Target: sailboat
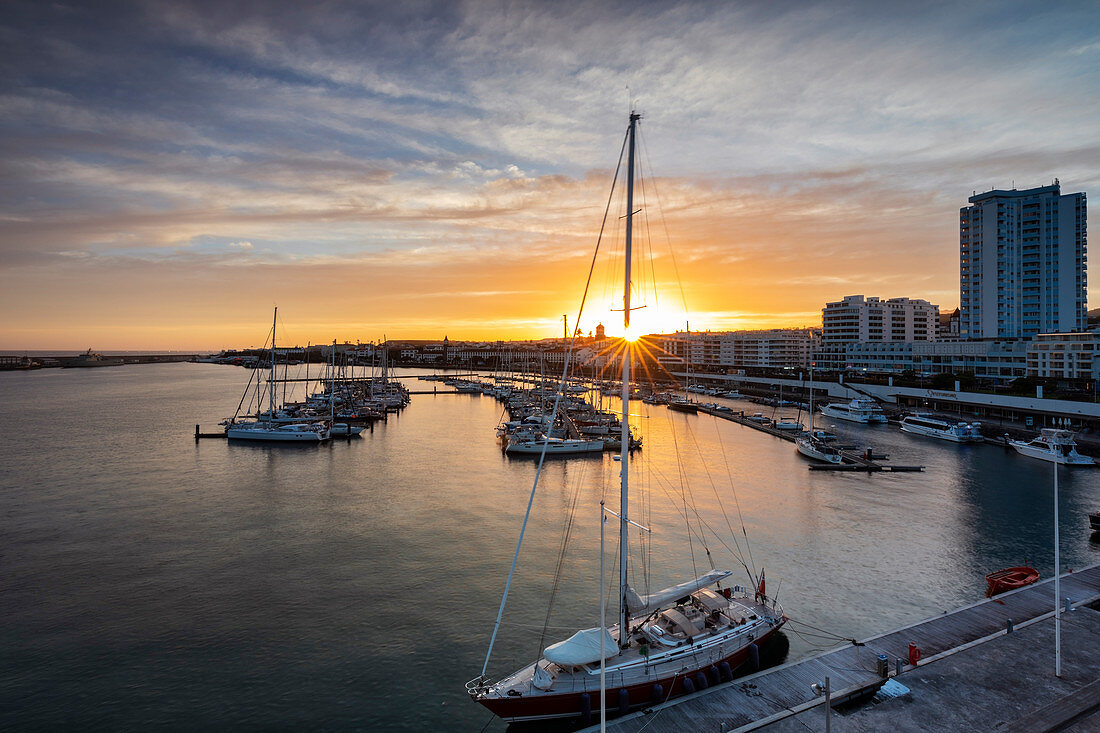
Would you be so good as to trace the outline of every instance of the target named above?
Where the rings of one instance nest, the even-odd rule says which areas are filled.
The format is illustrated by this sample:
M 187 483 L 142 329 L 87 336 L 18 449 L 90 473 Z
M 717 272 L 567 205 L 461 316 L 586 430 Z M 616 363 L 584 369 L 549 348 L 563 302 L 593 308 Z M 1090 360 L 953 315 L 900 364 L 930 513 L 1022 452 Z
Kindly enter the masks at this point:
M 698 577 L 651 594 L 641 595 L 628 584 L 628 554 L 630 530 L 649 531 L 629 518 L 629 417 L 632 347 L 628 341 L 622 359 L 620 485 L 619 513 L 606 512 L 619 521 L 618 623 L 608 627 L 603 619 L 604 604 L 600 603 L 600 626 L 580 630 L 563 641 L 544 647 L 541 658 L 494 682 L 486 674 L 489 654 L 481 675 L 465 685 L 472 699 L 507 721 L 522 721 L 579 718 L 584 722 L 596 711 L 614 710 L 622 713 L 684 695 L 727 679 L 788 621 L 775 599 L 767 597 L 763 573 L 752 589 L 722 584 L 733 572 L 716 568 Z M 625 231 L 624 329 L 629 329 L 631 309 L 631 258 L 636 125 L 641 116 L 633 111 L 629 117 Z
M 276 417 L 275 397 L 276 369 L 275 329 L 277 322 L 277 306 L 274 310 L 270 358 L 271 364 L 267 388 L 269 406 L 267 412 L 258 414 L 254 420 L 238 421 L 234 418 L 226 424 L 225 432 L 228 439 L 235 440 L 294 443 L 318 443 L 330 438 L 328 423 L 323 422 L 301 423 L 279 423 Z
M 799 453 L 813 459 L 835 464 L 841 464 L 843 459 L 841 452 L 836 448 L 829 445 L 823 438 L 818 436 L 814 428 L 813 363 L 810 367 L 809 404 L 809 415 L 810 429 L 808 433 L 803 433 L 796 438 L 796 447 Z

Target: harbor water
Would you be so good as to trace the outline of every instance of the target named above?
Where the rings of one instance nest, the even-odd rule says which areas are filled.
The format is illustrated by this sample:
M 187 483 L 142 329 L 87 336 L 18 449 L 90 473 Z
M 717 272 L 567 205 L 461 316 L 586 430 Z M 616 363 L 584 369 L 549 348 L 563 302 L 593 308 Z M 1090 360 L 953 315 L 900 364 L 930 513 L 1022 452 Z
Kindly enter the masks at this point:
M 180 363 L 0 373 L 0 447 L 5 469 L 0 475 L 0 729 L 7 731 L 100 730 L 503 730 L 505 726 L 467 698 L 463 683 L 480 674 L 538 461 L 506 457 L 493 435 L 503 407 L 491 398 L 473 395 L 414 395 L 410 406 L 360 437 L 311 447 L 242 445 L 192 438 L 196 422 L 208 433 L 236 407 L 250 373 L 236 367 Z M 889 455 L 887 463 L 925 466 L 922 473 L 873 474 L 812 472 L 791 443 L 721 419 L 632 404 L 644 447 L 630 467 L 633 516 L 653 531 L 630 577 L 639 590 L 655 590 L 716 566 L 736 570 L 732 582 L 750 582 L 731 549 L 766 574 L 768 587 L 792 618 L 786 633 L 791 659 L 854 638 L 880 633 L 982 598 L 986 572 L 1027 562 L 1048 578 L 1053 569 L 1052 465 L 991 445 L 963 446 L 905 434 L 893 426 L 862 426 L 818 419 L 845 443 Z M 535 659 L 543 646 L 599 623 L 599 500 L 617 505 L 619 464 L 609 455 L 547 461 L 488 673 L 497 677 Z M 1088 529 L 1087 513 L 1100 509 L 1100 469 L 1060 469 L 1061 558 L 1064 569 L 1100 562 L 1100 545 Z M 557 573 L 564 528 L 572 515 L 569 548 Z M 735 409 L 770 410 L 749 403 L 721 400 Z M 617 552 L 612 536 L 606 549 L 609 569 Z

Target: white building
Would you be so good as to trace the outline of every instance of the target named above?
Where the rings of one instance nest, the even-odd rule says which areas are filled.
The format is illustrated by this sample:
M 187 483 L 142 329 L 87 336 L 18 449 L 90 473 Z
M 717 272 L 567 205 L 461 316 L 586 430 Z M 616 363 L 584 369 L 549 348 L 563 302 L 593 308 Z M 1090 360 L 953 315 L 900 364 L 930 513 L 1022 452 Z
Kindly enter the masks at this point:
M 884 301 L 877 297 L 865 297 L 861 295 L 846 296 L 840 301 L 827 303 L 823 309 L 822 343 L 826 345 L 860 341 L 877 342 L 935 341 L 939 318 L 939 307 L 921 299 L 893 298 Z
M 823 326 L 820 350 L 814 354 L 816 366 L 825 370 L 864 369 L 862 362 L 892 361 L 892 354 L 905 353 L 904 344 L 936 341 L 939 322 L 939 307 L 921 299 L 893 298 L 887 300 L 859 295 L 849 295 L 839 301 L 827 303 L 823 309 Z M 860 353 L 866 357 L 852 358 Z M 861 362 L 860 367 L 852 366 L 856 362 Z
M 661 348 L 668 356 L 665 361 L 690 363 L 698 367 L 794 369 L 807 368 L 820 338 L 818 329 L 770 329 L 723 332 L 680 332 L 659 336 Z
M 1057 334 L 1044 334 L 1037 336 L 1027 344 L 1026 358 L 1028 375 L 1047 378 L 1070 379 L 1100 379 L 1100 333 L 1094 331 Z
M 969 197 L 970 206 L 960 209 L 960 255 L 961 337 L 966 338 L 1021 338 L 1040 334 L 1079 331 L 1086 329 L 1086 197 L 1084 193 L 1061 195 L 1058 180 L 1054 185 L 1024 190 L 993 190 Z

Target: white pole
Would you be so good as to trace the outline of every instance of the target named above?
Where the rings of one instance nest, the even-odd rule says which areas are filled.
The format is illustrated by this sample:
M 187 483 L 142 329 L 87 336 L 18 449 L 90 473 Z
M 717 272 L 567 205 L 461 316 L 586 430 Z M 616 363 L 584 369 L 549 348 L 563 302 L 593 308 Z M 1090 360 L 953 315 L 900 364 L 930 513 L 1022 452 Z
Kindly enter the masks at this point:
M 1059 463 L 1054 462 L 1054 554 L 1055 576 L 1054 580 L 1055 610 L 1055 650 L 1056 662 L 1055 673 L 1056 677 L 1062 677 L 1061 640 L 1061 614 L 1060 591 L 1059 513 L 1058 498 L 1058 473 Z
M 605 674 L 606 670 L 605 651 L 606 623 L 606 609 L 604 575 L 604 541 L 605 533 L 604 528 L 606 517 L 604 513 L 605 502 L 601 501 L 600 518 L 600 629 L 600 727 L 601 733 L 606 732 L 606 705 L 605 701 L 606 691 L 606 681 Z

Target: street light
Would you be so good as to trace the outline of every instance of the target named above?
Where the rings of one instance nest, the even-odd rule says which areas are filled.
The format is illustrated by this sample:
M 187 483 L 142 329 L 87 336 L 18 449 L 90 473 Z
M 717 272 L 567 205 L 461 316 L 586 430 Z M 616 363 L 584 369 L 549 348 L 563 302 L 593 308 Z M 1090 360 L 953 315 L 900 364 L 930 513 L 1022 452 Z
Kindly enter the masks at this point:
M 819 695 L 824 694 L 825 700 L 825 733 L 830 733 L 831 703 L 830 679 L 827 675 L 824 679 L 824 686 L 817 683 L 811 684 L 811 689 L 815 695 Z

